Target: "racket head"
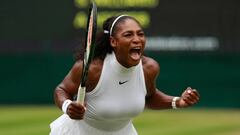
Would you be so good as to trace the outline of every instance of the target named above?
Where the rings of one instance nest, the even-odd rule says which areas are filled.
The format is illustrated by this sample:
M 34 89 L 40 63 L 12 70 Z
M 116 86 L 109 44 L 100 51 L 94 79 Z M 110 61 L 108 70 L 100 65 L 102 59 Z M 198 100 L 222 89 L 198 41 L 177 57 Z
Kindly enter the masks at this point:
M 95 47 L 97 45 L 95 45 L 97 29 L 97 8 L 96 4 L 92 0 L 88 13 L 87 28 L 85 36 L 85 45 L 84 58 L 83 62 L 84 62 L 82 78 L 81 79 L 81 86 L 84 87 L 85 87 L 85 83 L 87 78 L 89 66 L 93 58 Z

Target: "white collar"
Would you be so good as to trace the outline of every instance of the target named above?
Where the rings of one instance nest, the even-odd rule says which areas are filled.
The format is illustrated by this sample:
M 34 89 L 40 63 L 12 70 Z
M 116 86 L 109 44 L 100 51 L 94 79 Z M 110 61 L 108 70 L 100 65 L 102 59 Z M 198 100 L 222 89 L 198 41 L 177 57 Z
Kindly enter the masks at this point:
M 111 55 L 110 53 L 110 59 L 112 67 L 118 72 L 122 73 L 126 73 L 133 72 L 140 63 L 138 65 L 130 67 L 131 68 L 128 68 L 120 64 L 116 58 L 115 54 L 113 51 Z

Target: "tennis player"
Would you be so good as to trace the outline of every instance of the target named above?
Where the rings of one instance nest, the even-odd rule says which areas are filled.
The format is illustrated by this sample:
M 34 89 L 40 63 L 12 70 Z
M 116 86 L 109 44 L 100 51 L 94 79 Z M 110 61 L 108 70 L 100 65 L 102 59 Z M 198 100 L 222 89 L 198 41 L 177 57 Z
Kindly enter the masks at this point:
M 172 96 L 165 94 L 156 88 L 156 79 L 160 71 L 160 67 L 156 61 L 143 55 L 146 41 L 143 29 L 135 18 L 127 15 L 121 15 L 108 18 L 103 25 L 103 31 L 98 34 L 94 58 L 90 66 L 86 86 L 87 91 L 84 106 L 74 101 L 74 97 L 77 93 L 82 73 L 83 64 L 81 59 L 77 60 L 70 71 L 61 83 L 56 87 L 55 94 L 55 102 L 58 107 L 63 110 L 64 114 L 55 121 L 51 123 L 51 135 L 137 135 L 137 132 L 132 123 L 132 119 L 141 113 L 145 107 L 152 109 L 159 109 L 182 108 L 191 106 L 198 102 L 200 96 L 196 90 L 189 87 L 184 90 L 180 97 Z

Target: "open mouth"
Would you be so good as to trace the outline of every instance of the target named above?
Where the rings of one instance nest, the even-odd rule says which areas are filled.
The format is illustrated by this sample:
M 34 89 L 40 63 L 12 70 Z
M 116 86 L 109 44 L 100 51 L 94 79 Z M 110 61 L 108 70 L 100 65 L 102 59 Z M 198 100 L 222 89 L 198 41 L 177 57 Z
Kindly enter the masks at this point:
M 130 57 L 134 60 L 139 60 L 141 57 L 141 47 L 135 47 L 131 49 L 130 50 Z

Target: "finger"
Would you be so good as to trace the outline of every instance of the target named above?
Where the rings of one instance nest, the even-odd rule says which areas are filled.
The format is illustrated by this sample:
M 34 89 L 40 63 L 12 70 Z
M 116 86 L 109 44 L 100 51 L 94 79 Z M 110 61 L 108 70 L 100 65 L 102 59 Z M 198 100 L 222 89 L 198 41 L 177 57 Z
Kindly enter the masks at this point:
M 191 92 L 190 94 L 189 92 L 189 97 L 190 95 L 189 99 L 195 103 L 199 101 L 200 98 L 198 93 L 194 88 Z
M 193 93 L 197 95 L 199 98 L 200 96 L 200 95 L 196 89 L 188 89 L 186 90 L 188 94 Z
M 85 112 L 80 112 L 80 113 L 70 108 L 67 113 L 68 114 L 70 118 L 75 119 L 83 119 Z
M 83 119 L 84 115 L 81 115 L 77 114 L 79 115 L 73 114 L 70 113 L 69 116 L 71 119 L 80 119 L 78 120 Z
M 184 96 L 183 99 L 186 103 L 190 105 L 194 104 L 197 100 L 195 100 L 195 99 L 191 97 L 192 96 L 188 94 Z
M 72 107 L 71 109 L 75 112 L 80 113 L 84 113 L 85 111 L 85 107 L 80 104 L 76 103 L 74 103 L 73 102 Z
M 200 97 L 200 95 L 196 89 L 195 90 L 194 88 L 192 92 L 196 95 L 198 96 L 196 97 Z
M 75 109 L 71 109 L 71 107 L 68 111 L 68 114 L 75 115 L 82 115 L 86 112 L 82 111 L 76 111 Z
M 190 97 L 188 97 L 192 99 L 190 100 L 194 100 L 196 102 L 199 100 L 199 96 L 198 92 L 194 89 L 191 91 L 189 91 L 187 92 Z
M 79 112 L 74 109 L 72 108 L 74 107 L 70 108 L 69 109 L 67 113 L 68 114 L 70 118 L 75 119 L 82 119 L 84 115 L 85 112 Z
M 188 91 L 186 95 L 185 93 L 183 96 L 184 101 L 188 102 L 187 103 L 192 105 L 198 102 L 199 98 L 197 95 L 198 94 L 196 94 L 192 91 Z
M 190 106 L 194 104 L 194 101 L 192 101 L 187 98 L 183 98 L 184 102 L 188 105 L 186 106 Z
M 191 89 L 193 90 L 187 90 L 187 93 L 196 98 L 197 99 L 199 99 L 200 95 L 196 89 Z
M 183 97 L 185 95 L 191 93 L 192 90 L 191 87 L 187 87 L 187 88 L 182 94 Z
M 193 89 L 191 87 L 187 87 L 187 90 L 186 88 L 185 93 L 189 93 L 188 94 L 192 93 Z
M 188 100 L 190 100 L 192 105 L 198 102 L 198 99 L 194 97 L 190 96 L 189 95 Z

